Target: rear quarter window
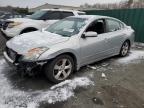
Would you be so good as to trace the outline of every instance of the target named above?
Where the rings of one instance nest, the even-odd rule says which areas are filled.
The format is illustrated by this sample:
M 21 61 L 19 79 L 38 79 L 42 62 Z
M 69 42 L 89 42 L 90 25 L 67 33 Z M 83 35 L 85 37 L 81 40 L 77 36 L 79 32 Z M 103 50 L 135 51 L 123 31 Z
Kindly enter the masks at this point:
M 62 18 L 65 18 L 70 16 L 74 16 L 73 12 L 62 12 Z
M 86 13 L 78 13 L 78 15 L 86 15 Z
M 107 19 L 107 32 L 112 32 L 122 29 L 122 26 L 120 22 L 115 20 L 109 19 Z
M 48 19 L 51 20 L 56 20 L 61 19 L 60 12 L 59 11 L 55 11 L 48 14 Z

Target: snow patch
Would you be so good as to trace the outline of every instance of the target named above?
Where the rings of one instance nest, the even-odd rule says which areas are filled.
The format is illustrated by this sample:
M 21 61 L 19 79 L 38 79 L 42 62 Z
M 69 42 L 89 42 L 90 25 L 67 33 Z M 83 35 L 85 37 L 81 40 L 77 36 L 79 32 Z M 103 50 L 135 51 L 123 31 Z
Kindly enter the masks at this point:
M 20 90 L 13 89 L 13 88 L 8 79 L 6 78 L 4 73 L 2 72 L 4 71 L 6 67 L 4 65 L 0 65 L 0 108 L 37 108 L 39 107 L 39 103 L 44 102 L 51 103 L 49 104 L 53 103 L 53 104 L 57 102 L 65 101 L 71 97 L 75 95 L 74 90 L 79 87 L 84 87 L 84 88 L 90 85 L 94 85 L 94 83 L 87 77 L 79 77 L 69 80 L 67 80 L 63 82 L 53 86 L 49 89 L 46 91 L 43 90 L 39 91 L 30 91 L 28 92 Z M 4 63 L 3 59 L 1 59 L 0 62 L 2 64 Z
M 2 65 L 6 63 L 4 59 L 0 59 L 0 65 Z
M 45 101 L 49 103 L 53 103 L 63 101 L 65 101 L 69 98 L 73 96 L 74 96 L 74 90 L 78 87 L 86 87 L 90 85 L 94 85 L 94 84 L 89 78 L 85 77 L 78 77 L 80 78 L 75 78 L 72 80 L 67 80 L 63 82 L 58 84 L 51 87 L 50 90 L 47 91 L 42 93 L 42 94 L 37 97 L 37 99 L 40 99 L 40 102 L 44 102 L 42 101 L 46 102 Z
M 144 59 L 144 51 L 136 50 L 131 50 L 130 54 L 127 56 L 117 60 L 119 61 L 117 62 L 124 64 L 133 63 L 138 62 L 135 60 L 140 60 Z

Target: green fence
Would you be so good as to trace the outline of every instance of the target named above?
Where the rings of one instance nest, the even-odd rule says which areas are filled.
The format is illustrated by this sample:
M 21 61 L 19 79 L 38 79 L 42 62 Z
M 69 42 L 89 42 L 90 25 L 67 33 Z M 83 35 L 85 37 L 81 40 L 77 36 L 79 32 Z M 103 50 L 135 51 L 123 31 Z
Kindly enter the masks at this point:
M 86 10 L 86 13 L 90 15 L 102 15 L 114 17 L 119 19 L 124 22 L 128 25 L 132 27 L 135 30 L 136 34 L 135 41 L 138 42 L 144 42 L 144 9 L 118 9 L 114 10 Z

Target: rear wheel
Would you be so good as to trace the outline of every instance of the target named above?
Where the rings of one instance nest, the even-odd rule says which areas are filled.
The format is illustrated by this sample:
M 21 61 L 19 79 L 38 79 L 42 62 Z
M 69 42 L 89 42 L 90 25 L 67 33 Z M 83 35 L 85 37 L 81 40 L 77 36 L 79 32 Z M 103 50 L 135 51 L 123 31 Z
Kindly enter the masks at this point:
M 129 53 L 130 47 L 130 42 L 129 41 L 125 41 L 122 46 L 120 52 L 120 56 L 124 57 L 125 56 Z
M 58 83 L 63 81 L 69 77 L 73 71 L 74 69 L 74 62 L 72 58 L 73 57 L 71 57 L 68 55 L 62 55 L 55 58 L 55 59 L 46 65 L 44 70 L 47 78 L 51 81 L 55 83 Z

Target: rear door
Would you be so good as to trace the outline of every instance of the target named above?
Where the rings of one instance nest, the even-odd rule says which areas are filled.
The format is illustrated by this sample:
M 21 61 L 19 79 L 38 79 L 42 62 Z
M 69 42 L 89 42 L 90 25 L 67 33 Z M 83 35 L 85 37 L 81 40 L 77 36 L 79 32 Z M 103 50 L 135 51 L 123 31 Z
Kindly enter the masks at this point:
M 108 54 L 113 55 L 118 54 L 120 50 L 124 37 L 125 36 L 124 31 L 124 25 L 119 21 L 112 19 L 106 19 L 106 23 L 107 33 L 107 38 L 106 36 L 107 45 L 109 46 L 108 50 L 109 49 L 107 52 Z

